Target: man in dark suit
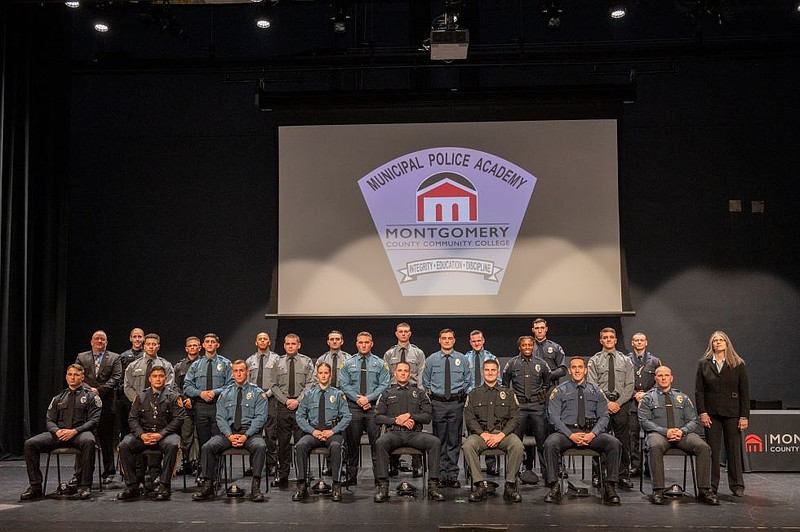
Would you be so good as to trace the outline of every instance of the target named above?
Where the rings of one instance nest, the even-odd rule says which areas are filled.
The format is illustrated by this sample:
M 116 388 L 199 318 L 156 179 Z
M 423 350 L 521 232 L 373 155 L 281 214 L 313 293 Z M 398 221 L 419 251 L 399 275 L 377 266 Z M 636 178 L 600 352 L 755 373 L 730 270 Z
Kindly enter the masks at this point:
M 122 380 L 122 369 L 120 355 L 106 349 L 108 341 L 106 333 L 102 329 L 93 333 L 90 343 L 91 350 L 79 353 L 75 362 L 83 367 L 85 376 L 84 383 L 90 390 L 102 400 L 102 409 L 97 434 L 102 453 L 103 461 L 102 479 L 104 484 L 112 483 L 116 471 L 114 449 L 115 423 L 115 410 L 116 388 Z

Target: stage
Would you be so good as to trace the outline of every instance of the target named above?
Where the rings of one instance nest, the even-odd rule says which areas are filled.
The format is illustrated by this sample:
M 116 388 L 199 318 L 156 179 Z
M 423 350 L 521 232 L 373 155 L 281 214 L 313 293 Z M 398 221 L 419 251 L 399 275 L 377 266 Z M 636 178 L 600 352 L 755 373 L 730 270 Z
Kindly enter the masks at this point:
M 394 489 L 400 481 L 407 480 L 421 488 L 420 479 L 412 479 L 409 472 L 391 480 L 391 500 L 382 504 L 373 503 L 373 481 L 370 469 L 361 468 L 357 485 L 344 492 L 344 502 L 336 504 L 327 497 L 313 495 L 305 502 L 291 502 L 295 484 L 284 490 L 271 488 L 263 504 L 221 498 L 207 502 L 193 502 L 194 482 L 189 478 L 189 491 L 182 491 L 182 477 L 174 478 L 172 501 L 155 502 L 143 498 L 132 502 L 115 501 L 115 495 L 124 488 L 120 483 L 101 492 L 94 490 L 89 501 L 72 501 L 49 499 L 21 503 L 18 495 L 28 487 L 24 461 L 0 461 L 0 481 L 4 489 L 0 495 L 0 521 L 4 530 L 37 531 L 111 529 L 118 531 L 168 530 L 175 532 L 186 530 L 213 530 L 234 526 L 281 530 L 345 530 L 349 532 L 403 530 L 437 530 L 441 527 L 461 527 L 465 530 L 501 530 L 518 531 L 540 528 L 567 530 L 605 529 L 616 530 L 646 529 L 797 528 L 799 523 L 800 473 L 750 473 L 745 476 L 746 492 L 743 498 L 732 497 L 727 488 L 724 471 L 719 493 L 720 505 L 715 507 L 695 502 L 692 496 L 685 496 L 661 506 L 652 505 L 646 496 L 650 493 L 649 479 L 645 478 L 644 495 L 638 491 L 638 480 L 633 491 L 618 490 L 622 500 L 622 506 L 607 506 L 599 502 L 597 491 L 590 488 L 588 498 L 565 497 L 560 505 L 546 504 L 542 500 L 547 491 L 541 484 L 521 487 L 523 502 L 519 504 L 504 503 L 500 492 L 484 503 L 469 503 L 467 488 L 442 490 L 449 500 L 439 503 L 395 495 Z M 667 482 L 682 482 L 683 459 L 667 456 Z M 239 464 L 233 463 L 238 485 L 249 491 L 250 478 L 242 478 Z M 586 486 L 589 473 L 587 460 L 587 480 L 582 482 L 579 461 L 578 471 L 569 475 L 575 486 Z M 52 463 L 48 491 L 56 488 L 56 467 Z M 61 465 L 67 477 L 71 472 L 71 459 Z M 692 492 L 690 479 L 686 491 Z

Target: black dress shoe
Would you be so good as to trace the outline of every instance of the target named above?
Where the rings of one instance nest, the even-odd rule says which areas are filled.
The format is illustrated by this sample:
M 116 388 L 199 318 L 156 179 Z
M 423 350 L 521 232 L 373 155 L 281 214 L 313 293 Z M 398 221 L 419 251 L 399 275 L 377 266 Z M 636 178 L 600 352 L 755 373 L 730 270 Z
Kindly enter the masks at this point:
M 289 486 L 289 482 L 288 477 L 284 477 L 280 478 L 277 478 L 272 480 L 270 484 L 271 487 L 278 488 L 285 488 Z
M 80 500 L 87 500 L 91 498 L 91 488 L 89 487 L 81 487 L 78 489 L 77 498 Z
M 713 491 L 706 489 L 708 490 L 702 490 L 699 497 L 701 501 L 707 504 L 712 505 L 719 505 L 719 501 L 717 495 L 712 492 Z
M 469 502 L 481 502 L 487 500 L 487 485 L 485 481 L 481 481 L 474 484 L 473 489 L 468 498 Z
M 654 490 L 652 496 L 651 500 L 652 504 L 659 505 L 663 505 L 664 503 L 664 497 L 663 490 L 659 489 L 658 490 Z
M 44 495 L 41 486 L 31 486 L 20 495 L 20 500 L 23 501 L 35 500 L 43 498 Z
M 124 491 L 120 492 L 117 496 L 117 500 L 130 500 L 139 498 L 141 495 L 141 489 L 137 486 L 128 486 Z
M 739 487 L 734 487 L 736 488 L 732 488 L 732 494 L 736 497 L 743 497 L 744 495 L 744 489 Z
M 517 484 L 516 482 L 506 482 L 503 495 L 503 499 L 507 502 L 518 503 L 522 502 L 522 498 L 518 491 Z
M 605 502 L 613 505 L 617 505 L 621 504 L 621 500 L 616 491 L 615 485 L 611 483 L 607 483 L 605 487 L 603 498 Z
M 171 495 L 171 491 L 169 485 L 162 483 L 160 483 L 153 497 L 153 501 L 166 501 L 170 500 Z
M 215 498 L 215 493 L 214 484 L 212 480 L 208 479 L 207 480 L 203 480 L 201 490 L 200 492 L 196 493 L 192 496 L 192 501 L 202 501 L 211 500 Z
M 518 476 L 521 482 L 526 485 L 533 485 L 538 484 L 539 480 L 538 475 L 534 471 L 530 470 L 525 470 Z
M 550 491 L 548 493 L 544 498 L 545 503 L 559 503 L 562 497 L 562 493 L 558 481 L 550 487 Z
M 634 485 L 630 478 L 624 478 L 624 477 L 619 479 L 619 483 L 618 483 L 621 488 L 626 490 L 630 490 L 634 489 Z

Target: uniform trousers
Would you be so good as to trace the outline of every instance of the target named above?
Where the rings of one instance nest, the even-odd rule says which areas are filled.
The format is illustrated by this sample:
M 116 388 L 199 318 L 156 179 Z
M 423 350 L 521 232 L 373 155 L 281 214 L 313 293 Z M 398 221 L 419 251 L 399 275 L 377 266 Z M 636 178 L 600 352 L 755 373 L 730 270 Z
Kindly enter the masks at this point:
M 293 437 L 295 444 L 303 437 L 304 433 L 298 426 L 296 420 L 296 410 L 291 410 L 284 404 L 276 400 L 276 417 L 277 449 L 277 479 L 288 479 L 292 461 L 292 451 L 291 442 Z M 256 471 L 261 471 L 264 467 L 266 461 L 261 461 L 261 468 L 259 468 L 254 460 L 251 465 L 255 474 Z
M 535 447 L 539 457 L 540 469 L 543 478 L 547 478 L 547 470 L 544 458 L 544 443 L 548 435 L 547 421 L 543 411 L 532 409 L 529 410 L 520 408 L 519 413 L 519 423 L 516 433 L 521 441 L 525 435 L 533 435 L 536 443 Z M 526 470 L 533 470 L 534 447 L 525 447 L 525 452 L 524 465 Z
M 194 421 L 198 437 L 198 442 L 201 448 L 214 436 L 221 435 L 216 422 L 216 401 L 209 403 L 197 397 L 192 402 L 195 415 Z
M 439 469 L 441 446 L 440 440 L 432 434 L 424 433 L 420 431 L 398 430 L 388 430 L 377 439 L 374 447 L 376 458 L 376 470 L 375 474 L 377 479 L 384 479 L 388 478 L 389 465 L 391 452 L 400 447 L 408 447 L 426 452 L 427 456 L 429 471 L 434 472 L 431 478 L 436 480 Z
M 277 466 L 278 462 L 277 453 L 277 405 L 279 402 L 274 396 L 268 397 L 268 414 L 266 422 L 264 426 L 263 433 L 267 445 L 266 466 L 268 472 L 273 471 L 277 472 Z
M 460 401 L 444 401 L 432 400 L 432 419 L 433 434 L 441 441 L 441 458 L 439 470 L 439 479 L 457 479 L 459 474 L 459 455 L 463 430 L 463 415 L 464 403 Z
M 107 394 L 107 396 L 102 398 L 103 402 L 100 419 L 97 429 L 97 439 L 101 449 L 103 467 L 101 476 L 104 478 L 115 475 L 116 470 L 114 445 L 116 434 L 115 420 L 114 391 Z
M 181 445 L 184 455 L 184 462 L 199 461 L 199 452 L 200 446 L 198 441 L 199 439 L 195 430 L 194 413 L 194 409 L 187 409 L 181 429 Z
M 524 447 L 520 439 L 517 435 L 512 433 L 503 438 L 496 447 L 506 453 L 506 469 L 505 474 L 506 482 L 512 483 L 516 482 L 516 476 L 523 459 Z M 490 448 L 479 434 L 471 434 L 465 441 L 462 447 L 464 455 L 464 459 L 474 482 L 479 482 L 484 480 L 480 467 L 480 454 Z
M 321 447 L 325 447 L 329 449 L 330 459 L 332 470 L 333 481 L 338 483 L 341 479 L 341 473 L 343 457 L 343 448 L 344 436 L 341 434 L 335 434 L 330 438 L 324 441 L 318 439 L 310 434 L 305 434 L 295 445 L 295 450 L 297 473 L 298 480 L 306 479 L 309 469 L 310 454 L 312 450 Z
M 618 439 L 607 433 L 598 434 L 588 445 L 581 447 L 577 446 L 572 440 L 562 433 L 557 432 L 550 435 L 545 442 L 544 451 L 548 474 L 546 484 L 551 485 L 558 480 L 559 461 L 562 453 L 566 450 L 574 448 L 580 449 L 585 447 L 602 454 L 606 471 L 606 480 L 610 482 L 617 482 L 619 478 L 619 464 L 622 451 L 622 444 Z
M 712 423 L 711 428 L 705 428 L 706 439 L 711 449 L 711 469 L 710 478 L 711 488 L 716 491 L 719 485 L 720 471 L 720 458 L 724 441 L 725 452 L 727 457 L 727 470 L 729 489 L 737 488 L 744 489 L 744 483 L 742 457 L 741 434 L 738 428 L 738 417 L 722 417 L 710 415 Z
M 177 458 L 178 449 L 181 443 L 180 435 L 174 434 L 169 434 L 153 445 L 147 445 L 138 437 L 128 434 L 119 445 L 120 462 L 126 485 L 136 487 L 140 481 L 136 472 L 137 462 L 137 456 L 147 450 L 157 450 L 161 452 L 163 457 L 161 465 L 160 482 L 169 486 Z
M 218 468 L 218 461 L 223 452 L 234 447 L 232 443 L 224 436 L 220 434 L 212 437 L 207 443 L 202 446 L 201 451 L 202 476 L 205 478 L 216 479 Z M 247 438 L 242 448 L 247 449 L 250 453 L 254 472 L 259 471 L 263 471 L 265 465 L 266 443 L 261 435 L 255 435 Z
M 375 421 L 375 416 L 374 407 L 364 411 L 358 404 L 348 400 L 348 406 L 352 415 L 352 419 L 345 431 L 345 436 L 347 444 L 348 466 L 348 475 L 350 479 L 356 479 L 358 472 L 359 457 L 361 449 L 360 446 L 361 434 L 366 431 L 370 445 L 373 470 L 374 476 L 376 469 L 376 458 L 374 446 L 380 434 L 379 427 Z
M 641 443 L 640 436 L 641 428 L 638 417 L 638 404 L 635 399 L 630 400 L 631 408 L 629 412 L 629 429 L 630 451 L 630 465 L 631 469 L 637 469 L 641 471 L 644 465 L 641 461 Z
M 630 479 L 631 450 L 630 413 L 629 406 L 626 402 L 615 415 L 611 413 L 608 428 L 621 444 L 620 462 L 618 466 L 619 475 L 623 478 Z M 598 461 L 594 458 L 593 463 L 593 476 L 597 476 Z
M 81 452 L 80 458 L 82 465 L 80 469 L 79 487 L 91 488 L 95 464 L 95 438 L 93 432 L 86 431 L 78 434 L 70 440 L 61 442 L 53 433 L 43 432 L 25 441 L 24 446 L 24 453 L 29 480 L 31 486 L 41 486 L 43 478 L 40 468 L 40 455 L 44 452 L 49 452 L 57 448 L 66 447 L 78 448 Z
M 649 452 L 649 464 L 653 489 L 665 489 L 664 453 L 671 448 L 677 448 L 697 457 L 696 458 L 698 488 L 707 490 L 710 486 L 710 472 L 711 450 L 708 444 L 696 433 L 689 433 L 683 436 L 679 442 L 672 442 L 659 433 L 654 432 L 648 434 L 646 439 Z

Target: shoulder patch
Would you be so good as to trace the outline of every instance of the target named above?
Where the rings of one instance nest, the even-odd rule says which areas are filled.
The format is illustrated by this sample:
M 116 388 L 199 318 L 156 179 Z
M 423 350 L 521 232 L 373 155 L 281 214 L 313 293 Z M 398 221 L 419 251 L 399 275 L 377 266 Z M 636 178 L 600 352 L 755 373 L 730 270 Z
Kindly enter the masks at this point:
M 177 396 L 176 401 L 177 405 L 182 408 L 184 407 L 184 405 L 183 400 L 181 396 Z
M 262 393 L 260 395 L 262 398 L 267 399 L 268 397 L 267 392 L 263 392 L 262 390 Z
M 100 397 L 96 395 L 94 395 L 94 401 L 96 406 L 98 407 L 102 407 L 102 401 Z
M 558 387 L 554 387 L 551 392 L 549 398 L 550 400 L 554 399 L 558 391 Z
M 387 363 L 384 361 L 383 365 L 384 369 L 388 371 L 390 369 L 388 363 Z

